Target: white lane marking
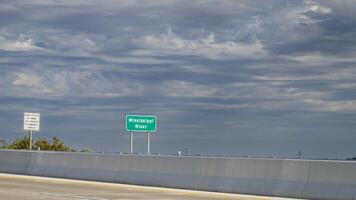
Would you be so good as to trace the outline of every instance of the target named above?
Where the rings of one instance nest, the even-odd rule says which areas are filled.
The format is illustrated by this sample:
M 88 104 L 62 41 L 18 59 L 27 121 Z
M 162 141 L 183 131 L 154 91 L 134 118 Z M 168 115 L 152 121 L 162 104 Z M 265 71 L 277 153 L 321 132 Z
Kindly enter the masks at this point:
M 72 198 L 74 199 L 89 200 L 110 200 L 108 199 L 95 197 L 81 196 L 76 195 L 60 194 L 54 193 L 40 192 L 40 194 L 51 196 L 64 197 Z

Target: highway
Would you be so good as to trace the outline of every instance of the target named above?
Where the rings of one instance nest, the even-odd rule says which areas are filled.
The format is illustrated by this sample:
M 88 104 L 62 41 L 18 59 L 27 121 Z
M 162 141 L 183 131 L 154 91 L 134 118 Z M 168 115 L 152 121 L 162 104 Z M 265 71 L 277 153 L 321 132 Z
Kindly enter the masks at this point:
M 136 200 L 140 199 L 151 200 L 229 200 L 287 200 L 287 198 L 268 197 L 245 195 L 221 193 L 196 191 L 177 189 L 171 189 L 155 187 L 138 186 L 121 184 L 106 183 L 86 181 L 52 178 L 27 176 L 22 175 L 2 174 L 0 172 L 0 199 L 23 200 L 46 200 L 50 199 L 57 200 Z

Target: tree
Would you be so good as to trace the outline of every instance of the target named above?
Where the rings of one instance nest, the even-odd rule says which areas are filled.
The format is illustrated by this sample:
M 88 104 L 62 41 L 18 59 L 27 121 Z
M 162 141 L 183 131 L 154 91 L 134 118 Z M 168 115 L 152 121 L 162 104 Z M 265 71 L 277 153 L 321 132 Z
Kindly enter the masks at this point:
M 11 142 L 13 143 L 7 146 L 4 147 L 7 149 L 28 149 L 29 145 L 29 141 L 28 137 L 24 136 L 26 137 L 15 139 L 15 141 Z
M 85 153 L 90 153 L 91 151 L 91 150 L 87 148 L 83 148 L 78 152 Z
M 37 149 L 41 150 L 54 151 L 75 151 L 69 147 L 65 145 L 63 141 L 56 137 L 53 137 L 51 141 L 49 141 L 46 139 L 45 138 L 41 138 L 34 142 L 33 149 L 37 150 Z M 29 141 L 28 137 L 25 136 L 25 137 L 17 139 L 11 144 L 3 147 L 6 149 L 28 149 L 29 147 Z
M 51 143 L 50 141 L 49 150 L 58 151 L 71 151 L 71 148 L 68 146 L 64 145 L 64 142 L 63 142 L 59 139 L 57 137 L 53 137 Z
M 34 144 L 34 149 L 36 150 L 40 149 L 38 150 L 48 150 L 46 151 L 50 150 L 50 143 L 46 140 L 48 139 L 42 138 L 38 139 Z
M 5 140 L 0 140 L 0 149 L 5 149 L 6 148 L 6 144 Z

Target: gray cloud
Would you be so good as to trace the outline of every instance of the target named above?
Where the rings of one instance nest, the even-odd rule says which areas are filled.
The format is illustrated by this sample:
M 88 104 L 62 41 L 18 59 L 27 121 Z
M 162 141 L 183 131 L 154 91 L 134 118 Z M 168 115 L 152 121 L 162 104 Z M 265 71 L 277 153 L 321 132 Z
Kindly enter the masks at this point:
M 0 125 L 5 132 L 0 132 L 0 137 L 10 140 L 21 135 L 22 112 L 29 111 L 41 112 L 43 120 L 40 136 L 59 136 L 75 147 L 91 147 L 98 150 L 115 151 L 126 151 L 128 147 L 123 126 L 123 113 L 156 114 L 159 118 L 159 132 L 155 136 L 154 152 L 173 153 L 186 146 L 194 153 L 268 156 L 272 155 L 293 156 L 301 149 L 311 157 L 353 156 L 352 148 L 347 141 L 355 141 L 356 75 L 355 43 L 356 25 L 353 1 L 222 1 L 144 1 L 134 0 L 97 2 L 99 1 L 4 1 L 0 6 Z M 332 152 L 320 143 L 332 145 L 336 150 Z M 137 136 L 139 145 L 143 141 L 144 136 Z M 144 147 L 138 145 L 137 151 L 144 151 Z

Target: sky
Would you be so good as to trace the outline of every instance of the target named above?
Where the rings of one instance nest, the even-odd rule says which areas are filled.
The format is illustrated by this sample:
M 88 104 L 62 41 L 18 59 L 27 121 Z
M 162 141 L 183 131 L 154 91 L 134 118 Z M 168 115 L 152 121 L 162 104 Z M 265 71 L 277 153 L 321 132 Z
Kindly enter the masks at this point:
M 175 154 L 186 149 L 189 154 L 246 156 L 257 157 L 296 157 L 299 150 L 307 158 L 346 158 L 356 156 L 356 5 L 354 0 L 263 0 L 194 0 L 122 0 L 118 1 L 80 0 L 71 1 L 53 0 L 0 0 L 0 137 L 8 143 L 27 134 L 23 129 L 23 112 L 41 112 L 41 131 L 34 133 L 34 139 L 57 136 L 74 149 L 88 148 L 94 151 L 115 152 L 129 152 L 129 135 L 125 130 L 125 114 L 157 115 L 158 131 L 151 134 L 151 153 Z M 134 152 L 146 153 L 146 133 L 134 133 Z

